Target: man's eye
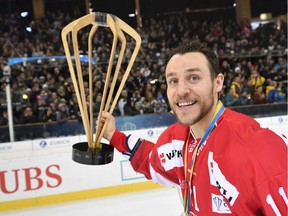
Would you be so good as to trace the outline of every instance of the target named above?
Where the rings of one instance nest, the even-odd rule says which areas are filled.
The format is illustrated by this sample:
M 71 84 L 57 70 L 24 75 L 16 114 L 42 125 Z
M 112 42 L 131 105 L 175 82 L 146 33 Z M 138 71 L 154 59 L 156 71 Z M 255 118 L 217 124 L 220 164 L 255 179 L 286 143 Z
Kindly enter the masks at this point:
M 197 76 L 191 76 L 190 79 L 191 81 L 195 81 L 199 80 L 199 77 Z
M 173 79 L 172 79 L 168 82 L 172 85 L 173 85 L 177 83 L 177 80 Z

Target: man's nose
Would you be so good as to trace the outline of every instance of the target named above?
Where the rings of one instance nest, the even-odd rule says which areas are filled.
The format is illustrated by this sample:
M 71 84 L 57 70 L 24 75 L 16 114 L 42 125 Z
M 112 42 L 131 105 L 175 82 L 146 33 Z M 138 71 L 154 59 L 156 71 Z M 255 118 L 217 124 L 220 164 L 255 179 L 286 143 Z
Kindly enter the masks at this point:
M 187 84 L 183 81 L 181 82 L 179 82 L 178 89 L 177 88 L 177 93 L 179 96 L 183 96 L 189 94 L 190 92 L 190 90 Z

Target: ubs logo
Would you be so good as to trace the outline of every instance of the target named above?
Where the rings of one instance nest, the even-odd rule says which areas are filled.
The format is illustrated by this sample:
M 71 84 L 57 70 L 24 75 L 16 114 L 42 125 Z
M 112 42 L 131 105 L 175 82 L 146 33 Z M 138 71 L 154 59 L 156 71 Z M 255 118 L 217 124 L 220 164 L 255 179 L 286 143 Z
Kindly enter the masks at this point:
M 42 140 L 41 142 L 40 140 L 39 146 L 43 148 L 47 147 L 48 143 L 44 140 Z

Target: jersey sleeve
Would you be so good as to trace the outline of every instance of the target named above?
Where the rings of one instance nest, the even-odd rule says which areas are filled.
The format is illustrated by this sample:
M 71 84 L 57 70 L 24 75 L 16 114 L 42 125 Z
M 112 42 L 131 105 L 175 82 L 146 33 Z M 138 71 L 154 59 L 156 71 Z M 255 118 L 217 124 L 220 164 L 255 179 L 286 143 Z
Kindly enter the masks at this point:
M 146 178 L 160 184 L 167 186 L 175 186 L 179 183 L 176 172 L 182 171 L 183 164 L 181 151 L 182 151 L 184 141 L 177 141 L 176 144 L 171 141 L 173 133 L 175 135 L 175 130 L 179 131 L 176 134 L 183 136 L 183 134 L 187 134 L 187 130 L 186 126 L 184 131 L 182 127 L 177 129 L 177 125 L 172 127 L 169 127 L 160 135 L 156 144 L 144 139 L 141 139 L 136 136 L 132 135 L 127 136 L 123 133 L 117 130 L 115 131 L 109 143 L 113 146 L 130 160 L 132 166 L 135 171 L 145 175 Z M 162 166 L 166 157 L 170 160 L 166 168 Z M 159 154 L 159 148 L 163 149 L 163 153 Z M 163 154 L 164 158 L 160 158 Z M 169 155 L 164 157 L 165 154 Z M 171 157 L 175 154 L 174 158 Z
M 264 168 L 267 178 L 268 179 L 260 184 L 256 185 L 255 191 L 251 197 L 253 201 L 253 196 L 257 196 L 260 202 L 261 202 L 260 206 L 262 206 L 264 215 L 287 215 L 288 203 L 288 190 L 287 186 L 288 182 L 287 167 L 287 147 L 288 141 L 286 137 L 282 135 L 278 134 L 278 137 L 269 130 L 266 130 L 269 132 L 265 132 L 263 136 L 259 136 L 260 140 L 262 137 L 263 144 L 260 146 L 263 148 L 258 150 L 258 160 L 263 160 L 262 165 L 268 168 Z M 271 148 L 264 148 L 264 143 L 273 143 L 273 145 L 266 145 Z
M 261 210 L 259 209 L 260 210 L 262 215 L 275 215 L 279 216 L 283 215 L 287 215 L 288 204 L 287 191 L 287 173 L 283 173 L 276 176 L 273 178 L 268 180 L 257 187 L 252 195 L 251 195 L 249 200 L 247 200 L 247 205 L 252 207 L 257 206 L 261 206 Z
M 144 140 L 138 137 L 133 135 L 129 135 L 127 136 L 123 133 L 117 130 L 116 130 L 112 137 L 109 143 L 113 146 L 120 152 L 128 159 L 129 159 L 134 170 L 137 172 L 144 174 L 147 179 L 151 179 L 150 168 L 149 156 L 155 145 L 155 144 L 147 140 Z

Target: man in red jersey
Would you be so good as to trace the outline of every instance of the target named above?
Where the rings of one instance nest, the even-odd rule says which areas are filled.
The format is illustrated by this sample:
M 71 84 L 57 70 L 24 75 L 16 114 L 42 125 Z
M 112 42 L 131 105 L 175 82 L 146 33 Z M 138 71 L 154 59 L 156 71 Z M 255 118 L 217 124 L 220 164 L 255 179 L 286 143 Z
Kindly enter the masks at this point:
M 119 151 L 128 156 L 135 171 L 142 173 L 148 178 L 162 185 L 179 187 L 182 193 L 184 210 L 184 215 L 206 216 L 211 215 L 238 215 L 242 216 L 269 215 L 287 215 L 288 200 L 287 195 L 287 140 L 284 136 L 279 135 L 268 129 L 261 128 L 259 124 L 253 119 L 224 107 L 218 96 L 223 87 L 224 75 L 219 71 L 217 57 L 215 53 L 204 44 L 198 41 L 183 42 L 175 51 L 166 66 L 167 94 L 171 109 L 177 118 L 178 122 L 168 127 L 160 136 L 156 144 L 150 142 L 131 135 L 128 136 L 116 129 L 114 117 L 105 111 L 100 119 L 99 130 L 103 129 L 103 123 L 107 121 L 103 136 Z

